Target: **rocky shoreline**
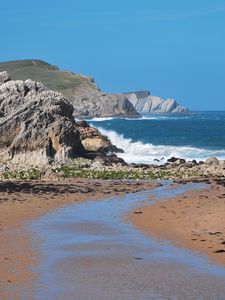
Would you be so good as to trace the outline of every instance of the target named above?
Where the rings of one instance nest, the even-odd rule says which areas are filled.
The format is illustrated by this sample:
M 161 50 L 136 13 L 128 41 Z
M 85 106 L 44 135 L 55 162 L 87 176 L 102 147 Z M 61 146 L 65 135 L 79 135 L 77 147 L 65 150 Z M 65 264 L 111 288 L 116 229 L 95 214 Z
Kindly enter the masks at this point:
M 47 180 L 52 179 L 61 180 L 67 178 L 82 178 L 103 179 L 108 180 L 112 179 L 117 180 L 121 179 L 128 180 L 175 180 L 179 179 L 190 180 L 190 179 L 221 178 L 225 178 L 225 161 L 212 158 L 207 159 L 206 162 L 201 162 L 197 163 L 196 161 L 188 162 L 182 159 L 172 158 L 172 161 L 160 166 L 154 165 L 132 164 L 127 164 L 113 155 L 107 156 L 103 155 L 102 157 L 98 155 L 95 159 L 80 158 L 68 160 L 64 163 L 54 163 L 42 166 L 23 166 L 9 162 L 0 164 L 0 178 L 3 179 L 17 180 L 34 179 L 32 180 L 45 179 Z
M 206 162 L 188 161 L 178 158 L 171 158 L 164 165 L 128 164 L 121 158 L 117 157 L 116 153 L 124 151 L 111 144 L 108 138 L 100 133 L 98 129 L 92 127 L 85 121 L 75 121 L 73 105 L 60 93 L 48 90 L 42 83 L 30 80 L 12 80 L 7 72 L 1 72 L 0 78 L 0 179 L 42 179 L 83 178 L 106 179 L 182 179 L 212 177 L 225 177 L 225 161 L 210 157 Z

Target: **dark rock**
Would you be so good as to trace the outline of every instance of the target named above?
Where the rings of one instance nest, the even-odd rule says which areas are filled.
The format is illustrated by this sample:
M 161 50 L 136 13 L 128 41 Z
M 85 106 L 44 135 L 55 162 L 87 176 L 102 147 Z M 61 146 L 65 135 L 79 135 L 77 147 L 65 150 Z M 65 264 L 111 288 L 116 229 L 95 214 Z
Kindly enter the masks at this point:
M 168 159 L 167 162 L 174 163 L 177 165 L 183 164 L 187 161 L 185 159 L 175 158 L 177 157 L 172 157 Z
M 110 165 L 115 164 L 120 164 L 124 166 L 128 165 L 127 164 L 123 159 L 118 157 L 114 154 L 112 154 L 107 156 L 106 155 L 105 162 L 105 163 Z
M 90 159 L 94 160 L 94 162 L 99 162 L 99 165 L 102 164 L 102 166 L 112 166 L 114 164 L 121 164 L 123 166 L 127 166 L 127 164 L 123 159 L 118 157 L 114 154 L 107 155 L 101 152 L 89 152 L 86 157 Z
M 180 158 L 172 157 L 168 159 L 167 162 L 169 162 L 173 163 L 179 159 Z
M 87 121 L 83 120 L 78 120 L 80 121 L 76 121 L 78 127 L 86 128 L 90 128 L 90 126 Z

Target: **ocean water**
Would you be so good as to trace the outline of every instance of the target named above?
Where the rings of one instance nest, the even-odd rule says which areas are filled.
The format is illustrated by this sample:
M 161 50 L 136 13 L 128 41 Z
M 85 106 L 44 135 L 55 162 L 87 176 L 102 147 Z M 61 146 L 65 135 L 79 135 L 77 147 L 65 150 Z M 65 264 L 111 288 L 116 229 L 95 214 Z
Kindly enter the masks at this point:
M 125 151 L 119 155 L 127 162 L 142 163 L 165 163 L 167 159 L 173 156 L 190 160 L 194 159 L 198 161 L 207 159 L 214 156 L 220 159 L 225 159 L 225 110 L 218 112 L 194 112 L 189 114 L 175 115 L 148 115 L 144 116 L 140 119 L 133 119 L 95 118 L 88 122 L 98 128 L 103 134 L 107 135 L 113 144 Z

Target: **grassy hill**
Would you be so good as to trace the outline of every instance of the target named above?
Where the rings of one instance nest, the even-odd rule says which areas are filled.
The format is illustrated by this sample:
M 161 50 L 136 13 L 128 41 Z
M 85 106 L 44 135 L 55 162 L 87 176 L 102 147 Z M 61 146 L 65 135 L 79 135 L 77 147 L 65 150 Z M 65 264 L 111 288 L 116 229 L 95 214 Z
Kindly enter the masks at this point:
M 74 107 L 74 116 L 77 117 L 91 118 L 96 116 L 103 117 L 119 116 L 138 117 L 139 115 L 136 111 L 133 106 L 128 100 L 125 95 L 119 94 L 115 94 L 101 93 L 93 79 L 85 76 L 68 71 L 62 71 L 57 67 L 46 62 L 34 59 L 36 60 L 21 60 L 5 62 L 0 63 L 0 71 L 7 71 L 13 80 L 23 80 L 30 79 L 41 82 L 48 88 L 55 91 L 60 92 L 69 100 L 70 100 Z
M 0 62 L 0 71 L 8 71 L 8 72 L 13 80 L 22 80 L 31 79 L 42 82 L 45 86 L 52 90 L 60 92 L 67 98 L 71 98 L 74 94 L 74 90 L 82 86 L 89 88 L 93 88 L 90 78 L 77 74 L 67 71 L 61 71 L 58 67 L 45 62 L 41 60 L 16 60 L 18 61 Z

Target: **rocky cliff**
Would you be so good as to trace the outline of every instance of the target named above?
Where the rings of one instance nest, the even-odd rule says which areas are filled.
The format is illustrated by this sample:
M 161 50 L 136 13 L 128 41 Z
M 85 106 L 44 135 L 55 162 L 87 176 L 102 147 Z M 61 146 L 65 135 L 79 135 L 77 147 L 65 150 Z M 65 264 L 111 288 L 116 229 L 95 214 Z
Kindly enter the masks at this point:
M 86 92 L 82 93 L 78 93 L 78 97 L 74 94 L 73 100 L 74 106 L 74 117 L 84 118 L 105 117 L 140 117 L 139 113 L 137 113 L 132 104 L 125 95 L 121 94 L 106 94 L 98 92 L 99 93 L 89 93 Z
M 60 93 L 49 90 L 41 83 L 28 79 L 24 81 L 20 80 L 11 80 L 8 72 L 0 72 L 0 162 L 8 162 L 36 166 L 45 165 L 52 162 L 61 162 L 78 157 L 84 157 L 95 158 L 99 156 L 104 161 L 113 162 L 118 158 L 105 155 L 109 152 L 117 152 L 121 150 L 112 145 L 108 138 L 103 135 L 95 128 L 91 127 L 85 121 L 75 122 L 73 114 L 73 105 Z
M 7 73 L 0 73 L 0 155 L 1 159 L 27 163 L 37 165 L 44 164 L 52 160 L 64 161 L 68 158 L 72 158 L 83 155 L 85 151 L 80 139 L 78 127 L 73 117 L 73 107 L 70 102 L 65 99 L 62 94 L 49 90 L 41 83 L 30 80 L 23 81 L 21 80 L 11 81 Z
M 20 60 L 8 62 L 0 63 L 0 72 L 7 70 L 13 80 L 25 80 L 29 78 L 35 81 L 41 82 L 48 88 L 61 93 L 73 104 L 75 117 L 85 118 L 118 116 L 123 117 L 138 117 L 139 115 L 134 108 L 125 95 L 119 94 L 109 94 L 101 92 L 92 78 L 66 71 L 62 71 L 57 67 L 40 60 Z
M 29 78 L 35 81 L 41 82 L 49 89 L 62 93 L 64 97 L 68 99 L 72 104 L 74 108 L 74 116 L 78 118 L 109 117 L 138 117 L 142 114 L 151 113 L 179 113 L 188 111 L 186 108 L 178 104 L 175 100 L 171 99 L 164 100 L 155 96 L 151 96 L 148 91 L 133 92 L 125 94 L 113 94 L 100 91 L 93 78 L 67 71 L 58 70 L 59 68 L 46 62 L 39 60 L 19 60 L 15 61 L 5 62 L 0 63 L 0 72 L 7 71 L 13 80 L 25 80 Z
M 156 113 L 185 113 L 189 112 L 187 108 L 183 106 L 182 106 L 173 99 L 170 99 L 164 100 L 159 97 L 155 96 L 151 96 L 150 93 L 142 92 L 132 92 L 134 93 L 129 93 L 125 94 L 130 102 L 132 103 L 137 112 L 141 114 Z

